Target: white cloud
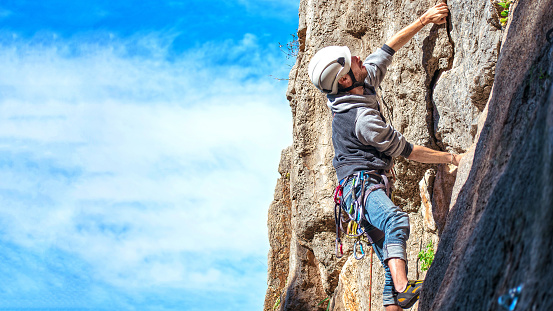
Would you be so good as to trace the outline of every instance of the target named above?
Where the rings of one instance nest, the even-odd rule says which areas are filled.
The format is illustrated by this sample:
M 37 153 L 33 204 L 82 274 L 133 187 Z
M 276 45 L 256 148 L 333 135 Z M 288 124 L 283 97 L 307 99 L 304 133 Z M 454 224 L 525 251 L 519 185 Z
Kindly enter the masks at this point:
M 0 220 L 5 239 L 13 243 L 36 249 L 55 247 L 77 255 L 87 261 L 105 281 L 115 284 L 188 286 L 190 279 L 205 280 L 198 285 L 210 287 L 216 279 L 221 287 L 240 281 L 223 269 L 207 268 L 198 263 L 187 262 L 190 255 L 214 265 L 220 260 L 238 260 L 262 256 L 264 262 L 268 246 L 266 230 L 266 211 L 272 198 L 280 150 L 291 143 L 291 124 L 284 83 L 271 79 L 269 75 L 281 75 L 288 68 L 280 68 L 279 55 L 258 45 L 254 36 L 247 34 L 241 42 L 212 43 L 168 61 L 165 39 L 151 35 L 137 43 L 148 50 L 149 57 L 129 56 L 128 43 L 115 41 L 105 46 L 82 42 L 66 42 L 37 46 L 21 41 L 0 48 L 0 94 L 0 175 Z

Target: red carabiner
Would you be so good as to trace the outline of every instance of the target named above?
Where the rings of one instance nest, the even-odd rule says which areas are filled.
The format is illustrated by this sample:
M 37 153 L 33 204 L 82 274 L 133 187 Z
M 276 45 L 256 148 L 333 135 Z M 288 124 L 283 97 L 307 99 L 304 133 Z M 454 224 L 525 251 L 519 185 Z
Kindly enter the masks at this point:
M 343 196 L 343 187 L 340 185 L 338 185 L 335 190 L 334 193 L 334 200 L 335 204 L 340 204 L 342 196 Z

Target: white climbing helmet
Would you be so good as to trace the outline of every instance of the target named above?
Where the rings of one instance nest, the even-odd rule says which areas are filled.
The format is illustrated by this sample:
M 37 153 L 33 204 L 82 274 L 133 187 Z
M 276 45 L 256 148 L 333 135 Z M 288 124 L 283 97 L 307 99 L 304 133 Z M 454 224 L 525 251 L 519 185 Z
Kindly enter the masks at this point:
M 347 46 L 328 46 L 318 51 L 311 60 L 308 67 L 308 74 L 313 84 L 321 91 L 328 94 L 337 94 L 339 89 L 338 84 L 339 79 L 350 71 L 351 63 L 351 52 Z

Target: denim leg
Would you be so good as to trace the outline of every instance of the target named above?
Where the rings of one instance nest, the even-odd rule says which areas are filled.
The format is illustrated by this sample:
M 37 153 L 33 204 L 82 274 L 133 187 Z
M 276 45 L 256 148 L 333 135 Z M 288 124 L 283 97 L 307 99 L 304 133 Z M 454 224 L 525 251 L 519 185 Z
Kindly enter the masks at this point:
M 385 280 L 383 292 L 383 304 L 384 306 L 397 304 L 396 299 L 393 292 L 394 286 L 390 270 L 388 265 L 384 262 L 383 258 L 383 243 L 385 239 L 383 238 L 378 241 L 374 241 L 372 245 L 374 251 L 384 268 L 385 272 Z
M 384 190 L 380 189 L 372 192 L 367 198 L 365 205 L 365 213 L 369 224 L 364 224 L 367 231 L 375 227 L 379 229 L 385 233 L 385 237 L 371 244 L 385 271 L 385 281 L 383 293 L 383 305 L 390 305 L 397 304 L 393 291 L 394 286 L 387 260 L 391 258 L 400 258 L 406 261 L 406 242 L 409 236 L 410 231 L 408 215 L 393 203 L 386 194 Z M 352 203 L 351 191 L 351 182 L 344 186 L 345 203 L 347 207 Z M 356 186 L 356 196 L 359 197 L 361 190 L 361 186 Z M 365 187 L 366 189 L 375 184 L 367 180 Z
M 384 232 L 385 236 L 383 244 L 383 261 L 385 262 L 391 258 L 399 258 L 407 261 L 406 250 L 406 241 L 408 240 L 410 231 L 408 214 L 404 212 L 392 202 L 383 189 L 379 189 L 370 193 L 365 204 L 365 208 L 366 216 L 370 224 Z

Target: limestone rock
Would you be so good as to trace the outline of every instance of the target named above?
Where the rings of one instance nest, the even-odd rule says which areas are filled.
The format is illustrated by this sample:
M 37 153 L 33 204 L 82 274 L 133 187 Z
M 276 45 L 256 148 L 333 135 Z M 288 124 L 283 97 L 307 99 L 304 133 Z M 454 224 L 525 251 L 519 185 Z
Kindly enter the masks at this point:
M 279 167 L 279 172 L 281 177 L 276 183 L 274 200 L 269 208 L 268 212 L 269 216 L 268 220 L 270 251 L 268 258 L 268 287 L 266 295 L 264 310 L 273 310 L 273 307 L 280 304 L 284 297 L 283 293 L 285 288 L 289 270 L 290 247 L 292 235 L 291 226 L 291 215 L 290 188 L 291 152 L 290 147 L 282 151 Z

